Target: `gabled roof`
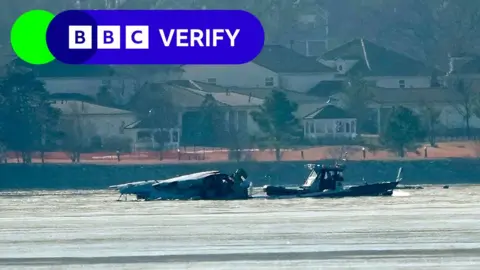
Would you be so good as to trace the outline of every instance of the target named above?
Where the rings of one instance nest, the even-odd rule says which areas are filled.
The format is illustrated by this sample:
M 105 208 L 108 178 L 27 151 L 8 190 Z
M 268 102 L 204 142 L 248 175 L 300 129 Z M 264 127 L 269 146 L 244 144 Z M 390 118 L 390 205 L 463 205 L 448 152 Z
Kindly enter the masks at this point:
M 129 103 L 129 107 L 134 107 L 135 102 L 143 95 L 160 95 L 167 93 L 169 97 L 171 97 L 173 103 L 180 107 L 187 108 L 197 108 L 201 106 L 208 94 L 211 94 L 219 106 L 258 106 L 262 104 L 264 100 L 255 97 L 229 91 L 227 89 L 220 86 L 205 84 L 207 85 L 219 89 L 215 91 L 211 91 L 211 89 L 206 89 L 205 85 L 201 86 L 196 83 L 196 82 L 188 80 L 178 80 L 174 81 L 170 81 L 165 83 L 159 83 L 149 84 L 150 87 L 144 87 L 133 96 Z
M 340 80 L 328 80 L 324 81 L 321 81 L 316 85 L 310 89 L 306 92 L 310 95 L 312 95 L 322 97 L 327 97 L 335 93 L 341 92 L 343 90 L 345 82 Z
M 143 87 L 136 92 L 130 100 L 128 104 L 128 107 L 134 108 L 134 105 L 139 99 L 152 98 L 156 95 L 162 95 L 166 94 L 172 99 L 172 103 L 179 107 L 188 108 L 195 108 L 201 106 L 204 100 L 203 96 L 192 92 L 171 82 L 165 83 L 153 83 L 148 85 L 148 87 Z
M 96 101 L 93 97 L 78 93 L 53 93 L 49 95 L 49 99 L 52 100 L 56 100 L 75 101 L 80 101 L 92 103 L 95 103 Z
M 289 100 L 299 104 L 323 103 L 327 100 L 326 98 L 313 96 L 307 94 L 289 90 L 277 88 L 273 89 L 271 88 L 250 88 L 234 87 L 230 87 L 226 88 L 221 86 L 210 84 L 202 82 L 194 81 L 195 84 L 202 90 L 206 92 L 213 93 L 218 92 L 223 93 L 228 90 L 231 93 L 235 93 L 240 94 L 246 96 L 250 96 L 253 98 L 261 99 L 262 101 L 266 98 L 271 95 L 272 91 L 274 90 L 282 92 L 286 95 Z
M 326 104 L 324 105 L 313 112 L 305 116 L 304 119 L 351 119 L 356 118 L 349 114 L 344 110 L 334 105 L 330 104 Z
M 329 60 L 341 59 L 348 60 L 359 60 L 347 73 L 351 74 L 352 73 L 360 74 L 364 76 L 431 76 L 434 70 L 436 70 L 437 74 L 443 74 L 446 72 L 443 72 L 427 66 L 422 62 L 405 55 L 386 48 L 367 40 L 363 39 L 357 38 L 325 53 L 320 59 Z
M 84 101 L 76 100 L 68 100 L 65 102 L 60 102 L 62 103 L 57 102 L 53 103 L 52 106 L 61 110 L 63 114 L 67 115 L 70 114 L 74 114 L 78 113 L 88 115 L 112 115 L 119 114 L 123 115 L 128 114 L 128 115 L 133 114 L 132 112 L 124 109 L 110 106 L 106 106 Z
M 305 56 L 292 50 L 280 45 L 265 45 L 262 51 L 253 61 L 254 63 L 277 73 L 318 73 L 322 72 L 327 73 L 335 72 L 337 71 L 320 63 L 313 58 Z

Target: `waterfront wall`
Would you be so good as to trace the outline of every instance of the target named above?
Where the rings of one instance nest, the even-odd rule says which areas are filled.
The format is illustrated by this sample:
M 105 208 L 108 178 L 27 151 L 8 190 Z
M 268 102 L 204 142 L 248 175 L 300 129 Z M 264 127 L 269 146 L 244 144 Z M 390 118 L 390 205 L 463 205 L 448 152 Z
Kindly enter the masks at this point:
M 153 179 L 162 179 L 205 170 L 219 170 L 231 173 L 238 168 L 243 168 L 249 173 L 249 179 L 253 181 L 255 186 L 259 186 L 267 184 L 301 184 L 309 173 L 305 166 L 306 162 L 243 162 L 241 163 L 206 163 L 186 164 L 130 165 L 57 164 L 0 164 L 0 190 L 13 189 L 102 189 L 112 185 L 132 181 L 137 181 Z M 369 182 L 391 180 L 395 179 L 399 167 L 404 167 L 404 184 L 444 184 L 467 183 L 480 183 L 480 159 L 444 159 L 440 160 L 380 161 L 349 161 L 345 173 L 346 185 L 361 183 L 363 177 Z M 327 164 L 334 162 L 323 161 Z

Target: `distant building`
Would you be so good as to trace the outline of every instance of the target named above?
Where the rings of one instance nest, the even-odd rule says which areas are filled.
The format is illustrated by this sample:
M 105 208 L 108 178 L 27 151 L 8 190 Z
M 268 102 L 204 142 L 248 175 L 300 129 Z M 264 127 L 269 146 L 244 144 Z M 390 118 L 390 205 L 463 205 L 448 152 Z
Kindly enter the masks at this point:
M 310 139 L 330 138 L 337 139 L 354 139 L 357 135 L 356 124 L 356 117 L 351 115 L 341 108 L 331 104 L 324 104 L 317 109 L 303 118 L 304 133 L 304 137 Z
M 248 63 L 240 65 L 186 65 L 182 67 L 184 70 L 183 78 L 189 80 L 194 80 L 227 87 L 260 88 L 268 88 L 266 89 L 281 88 L 300 92 L 304 92 L 316 85 L 319 81 L 334 79 L 335 75 L 337 71 L 318 62 L 313 58 L 305 56 L 291 49 L 278 45 L 265 45 L 261 53 L 255 59 Z
M 423 62 L 386 48 L 365 39 L 355 39 L 329 51 L 318 58 L 319 62 L 324 64 L 337 71 L 339 78 L 352 75 L 360 76 L 374 85 L 381 88 L 425 88 L 440 86 L 443 84 L 440 80 L 439 85 L 432 85 L 432 76 L 437 76 L 441 80 L 446 73 L 425 65 Z
M 96 104 L 95 100 L 90 97 L 79 94 L 61 93 L 51 95 L 52 106 L 61 110 L 63 118 L 69 118 L 78 117 L 82 122 L 83 127 L 81 127 L 86 136 L 90 139 L 93 137 L 99 137 L 103 139 L 114 136 L 121 136 L 125 137 L 124 129 L 126 125 L 136 120 L 136 115 L 130 111 L 118 108 L 104 106 Z

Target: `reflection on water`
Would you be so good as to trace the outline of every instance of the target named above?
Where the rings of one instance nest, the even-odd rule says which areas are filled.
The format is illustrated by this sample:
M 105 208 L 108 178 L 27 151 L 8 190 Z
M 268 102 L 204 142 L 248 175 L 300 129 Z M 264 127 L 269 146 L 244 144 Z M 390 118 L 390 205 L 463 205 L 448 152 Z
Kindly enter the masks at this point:
M 419 269 L 479 269 L 480 261 L 475 254 L 480 254 L 480 186 L 452 186 L 449 190 L 434 186 L 421 190 L 397 190 L 393 197 L 365 198 L 226 201 L 146 202 L 116 202 L 117 194 L 109 191 L 29 191 L 0 193 L 0 267 L 9 266 L 17 269 L 23 263 L 27 269 L 52 269 L 51 265 L 73 269 L 81 267 L 91 269 L 263 269 L 320 269 L 355 269 L 394 269 L 401 266 Z M 72 257 L 59 261 L 60 257 Z

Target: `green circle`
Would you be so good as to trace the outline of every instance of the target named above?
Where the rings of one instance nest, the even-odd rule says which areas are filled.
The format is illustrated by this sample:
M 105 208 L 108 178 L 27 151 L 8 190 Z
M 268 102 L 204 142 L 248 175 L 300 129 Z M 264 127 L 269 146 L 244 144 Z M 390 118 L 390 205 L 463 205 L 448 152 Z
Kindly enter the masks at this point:
M 56 59 L 51 53 L 48 47 L 46 37 L 48 26 L 55 16 L 50 12 L 42 10 L 31 10 L 21 15 L 13 24 L 10 36 L 11 40 L 11 44 L 14 51 L 19 58 L 28 63 L 37 65 L 46 64 Z

